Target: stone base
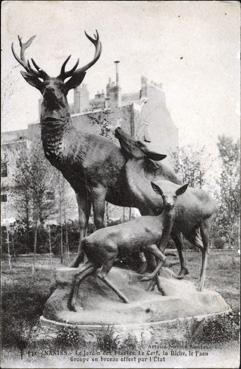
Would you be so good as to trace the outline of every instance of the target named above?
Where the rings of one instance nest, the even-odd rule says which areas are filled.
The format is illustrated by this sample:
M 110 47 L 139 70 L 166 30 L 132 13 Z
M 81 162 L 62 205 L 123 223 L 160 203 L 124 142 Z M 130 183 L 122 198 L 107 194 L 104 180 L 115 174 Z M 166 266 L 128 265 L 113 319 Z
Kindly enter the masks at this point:
M 123 335 L 134 334 L 138 337 L 145 335 L 150 335 L 160 333 L 160 338 L 165 339 L 165 335 L 177 339 L 184 336 L 186 329 L 190 328 L 194 321 L 200 321 L 205 317 L 210 317 L 228 312 L 230 308 L 218 292 L 207 290 L 198 293 L 193 283 L 187 281 L 174 279 L 170 270 L 163 268 L 159 280 L 164 296 L 156 290 L 152 292 L 146 290 L 149 282 L 140 282 L 140 275 L 132 271 L 118 268 L 113 268 L 107 277 L 126 295 L 130 302 L 129 304 L 123 303 L 114 292 L 101 281 L 92 275 L 83 280 L 80 287 L 78 302 L 82 310 L 77 312 L 72 312 L 67 309 L 67 302 L 72 281 L 74 276 L 78 271 L 74 268 L 65 268 L 57 270 L 57 287 L 46 303 L 42 319 L 42 324 L 58 329 L 64 326 L 72 326 L 77 327 L 83 332 L 90 336 L 108 326 L 112 326 L 117 333 Z
M 213 321 L 217 319 L 221 316 L 224 316 L 232 310 L 230 309 L 222 313 L 195 316 L 170 320 L 139 324 L 121 324 L 105 325 L 101 324 L 97 325 L 89 324 L 78 324 L 58 322 L 44 318 L 43 316 L 40 317 L 41 327 L 48 331 L 48 335 L 54 338 L 60 330 L 67 327 L 77 329 L 86 342 L 96 342 L 98 335 L 106 333 L 111 329 L 114 337 L 118 336 L 118 341 L 123 341 L 128 338 L 129 335 L 136 338 L 138 342 L 146 342 L 150 341 L 154 338 L 156 343 L 162 340 L 167 340 L 174 339 L 181 342 L 187 341 L 190 337 L 194 337 L 199 330 L 204 322 L 211 320 Z

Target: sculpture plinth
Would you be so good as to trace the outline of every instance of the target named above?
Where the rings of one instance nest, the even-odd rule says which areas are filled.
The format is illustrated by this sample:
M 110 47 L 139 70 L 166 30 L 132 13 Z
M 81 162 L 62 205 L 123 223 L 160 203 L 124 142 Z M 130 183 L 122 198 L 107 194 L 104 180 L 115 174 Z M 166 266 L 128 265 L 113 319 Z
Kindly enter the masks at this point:
M 161 332 L 161 337 L 165 337 L 165 331 L 164 326 L 169 328 L 165 330 L 172 334 L 171 326 L 175 326 L 175 335 L 180 334 L 181 330 L 176 328 L 185 320 L 228 312 L 230 308 L 219 294 L 213 291 L 207 290 L 198 293 L 192 282 L 180 280 L 173 278 L 169 269 L 163 268 L 159 277 L 161 287 L 165 295 L 164 297 L 157 291 L 146 291 L 148 282 L 140 282 L 140 275 L 130 270 L 126 270 L 118 268 L 112 268 L 109 274 L 110 279 L 128 298 L 130 303 L 126 304 L 119 300 L 117 296 L 101 281 L 93 275 L 86 277 L 81 283 L 79 292 L 78 301 L 80 308 L 79 312 L 72 312 L 68 310 L 67 305 L 68 298 L 72 281 L 78 269 L 73 268 L 63 268 L 56 271 L 56 289 L 46 303 L 43 314 L 42 323 L 53 325 L 56 323 L 56 327 L 60 327 L 64 325 L 71 325 L 85 331 L 90 331 L 95 332 L 103 328 L 103 326 L 111 326 L 115 327 L 117 332 L 123 331 L 127 333 L 145 332 Z

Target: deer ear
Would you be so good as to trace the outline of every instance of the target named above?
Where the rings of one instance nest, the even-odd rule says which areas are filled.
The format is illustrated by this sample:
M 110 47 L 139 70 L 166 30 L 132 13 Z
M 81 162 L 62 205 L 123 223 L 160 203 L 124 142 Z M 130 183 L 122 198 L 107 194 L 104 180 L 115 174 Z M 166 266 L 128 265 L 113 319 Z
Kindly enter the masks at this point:
M 76 74 L 74 73 L 72 77 L 65 83 L 65 87 L 68 92 L 71 89 L 75 88 L 80 85 L 84 78 L 86 74 L 86 72 L 82 72 L 80 73 L 76 73 Z
M 160 161 L 166 158 L 166 155 L 158 153 L 154 151 L 150 151 L 145 144 L 140 141 L 138 141 L 136 142 L 141 151 L 145 154 L 146 157 L 152 160 L 156 161 Z
M 188 183 L 184 185 L 176 190 L 176 195 L 179 196 L 183 194 L 186 190 L 189 184 Z
M 155 151 L 151 151 L 147 150 L 149 151 L 145 152 L 147 158 L 148 158 L 154 161 L 160 161 L 166 158 L 167 155 L 162 154 L 154 152 Z
M 43 83 L 35 76 L 29 73 L 22 71 L 20 72 L 25 80 L 32 86 L 36 88 L 41 91 L 43 86 Z
M 151 182 L 151 185 L 154 191 L 158 194 L 162 196 L 163 196 L 163 193 L 160 187 L 153 182 Z

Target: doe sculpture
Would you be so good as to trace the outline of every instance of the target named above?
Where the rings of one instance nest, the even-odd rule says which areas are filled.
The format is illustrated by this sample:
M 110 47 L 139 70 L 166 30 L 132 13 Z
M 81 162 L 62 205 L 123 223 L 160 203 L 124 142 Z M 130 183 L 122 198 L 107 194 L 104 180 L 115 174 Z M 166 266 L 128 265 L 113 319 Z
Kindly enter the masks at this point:
M 212 217 L 216 209 L 216 205 L 211 196 L 201 189 L 195 189 L 189 187 L 185 194 L 177 200 L 175 208 L 174 222 L 172 227 L 164 227 L 160 249 L 163 253 L 171 236 L 174 241 L 178 251 L 181 267 L 178 278 L 182 278 L 188 273 L 182 253 L 183 247 L 183 242 L 182 235 L 192 244 L 196 247 L 201 250 L 202 258 L 199 289 L 202 290 L 204 286 L 209 240 L 209 230 Z M 143 143 L 134 140 L 120 129 L 115 133 L 119 140 L 122 149 L 130 157 L 125 167 L 127 180 L 127 184 L 130 186 L 129 191 L 138 194 L 140 202 L 148 196 L 150 191 L 148 189 L 149 184 L 141 179 L 144 177 L 143 168 L 143 158 L 139 158 L 132 153 L 132 147 L 136 144 L 140 145 Z M 176 185 L 169 180 L 168 184 L 170 191 L 174 190 Z M 150 274 L 150 278 L 154 278 L 154 274 Z M 156 183 L 159 183 L 158 178 L 156 178 Z
M 79 61 L 67 72 L 65 68 L 70 56 L 66 59 L 61 68 L 60 74 L 56 77 L 50 77 L 32 58 L 31 61 L 25 59 L 25 51 L 31 44 L 35 36 L 32 37 L 24 44 L 19 36 L 20 56 L 17 55 L 12 44 L 12 51 L 15 58 L 26 71 L 20 71 L 24 79 L 32 86 L 38 89 L 43 96 L 40 121 L 41 127 L 41 137 L 45 155 L 52 165 L 60 170 L 75 192 L 77 198 L 79 218 L 80 240 L 85 236 L 91 207 L 93 207 L 94 222 L 97 229 L 104 227 L 105 200 L 115 205 L 126 207 L 137 207 L 143 215 L 153 215 L 159 206 L 158 196 L 150 189 L 153 193 L 139 201 L 139 195 L 133 191 L 129 192 L 129 186 L 126 182 L 126 177 L 124 169 L 127 159 L 125 153 L 116 145 L 104 137 L 84 131 L 77 131 L 72 123 L 67 96 L 69 91 L 81 84 L 88 69 L 94 65 L 101 55 L 102 47 L 97 30 L 93 38 L 85 34 L 95 48 L 94 58 L 83 67 L 77 69 Z M 153 160 L 164 160 L 165 155 L 150 151 L 144 144 L 140 147 L 136 145 L 135 150 L 137 155 L 142 156 L 144 165 L 143 173 L 146 178 L 140 178 L 141 182 L 146 180 L 167 179 L 176 183 L 181 183 L 172 170 L 162 164 L 153 163 Z
M 160 268 L 165 261 L 166 257 L 159 249 L 156 244 L 160 242 L 162 236 L 163 228 L 168 226 L 172 227 L 175 210 L 176 199 L 186 191 L 188 184 L 182 186 L 174 185 L 170 190 L 169 181 L 159 181 L 160 187 L 154 183 L 151 183 L 152 187 L 162 200 L 162 210 L 160 214 L 155 216 L 142 216 L 128 222 L 98 230 L 82 240 L 82 248 L 87 256 L 88 260 L 85 264 L 81 264 L 79 271 L 75 276 L 73 282 L 68 303 L 68 308 L 74 311 L 78 311 L 77 299 L 80 282 L 86 277 L 92 273 L 97 272 L 97 277 L 110 287 L 118 296 L 123 302 L 128 303 L 128 298 L 105 276 L 109 273 L 121 250 L 123 254 L 127 252 L 131 253 L 135 252 L 146 251 L 154 256 L 161 261 L 156 269 L 154 277 L 155 277 Z M 82 259 L 81 255 L 78 255 L 74 263 L 78 266 Z M 157 286 L 160 288 L 157 277 Z

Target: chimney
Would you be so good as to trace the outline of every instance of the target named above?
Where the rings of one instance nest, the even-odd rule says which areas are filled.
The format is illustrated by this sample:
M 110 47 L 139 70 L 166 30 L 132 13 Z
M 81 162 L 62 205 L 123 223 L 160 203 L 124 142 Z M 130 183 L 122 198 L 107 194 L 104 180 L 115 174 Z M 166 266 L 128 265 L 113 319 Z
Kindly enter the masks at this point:
M 116 60 L 115 62 L 114 60 L 116 75 L 116 82 L 114 87 L 113 87 L 115 99 L 115 106 L 117 107 L 121 106 L 121 89 L 119 83 L 119 65 L 120 61 Z
M 119 77 L 118 64 L 121 62 L 117 60 L 115 62 L 114 60 L 116 71 L 116 86 L 119 87 Z

